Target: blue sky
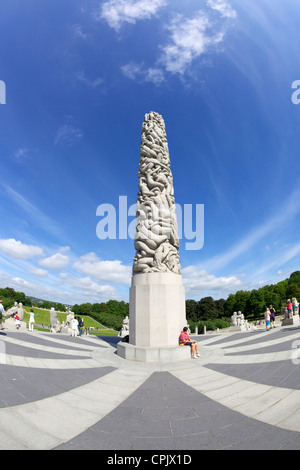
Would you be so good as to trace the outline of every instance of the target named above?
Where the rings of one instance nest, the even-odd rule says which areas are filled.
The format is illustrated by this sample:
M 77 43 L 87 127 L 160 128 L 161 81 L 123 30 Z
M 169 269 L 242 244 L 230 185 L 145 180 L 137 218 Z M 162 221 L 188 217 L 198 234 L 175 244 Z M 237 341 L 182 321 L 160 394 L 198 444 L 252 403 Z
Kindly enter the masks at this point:
M 98 302 L 115 299 L 128 301 L 132 262 L 135 252 L 132 239 L 98 239 L 96 229 L 101 217 L 95 215 L 99 206 L 110 203 L 119 215 L 119 196 L 126 196 L 128 207 L 136 203 L 141 128 L 145 113 L 156 111 L 165 119 L 173 175 L 176 201 L 181 207 L 192 205 L 194 230 L 196 226 L 196 205 L 204 205 L 204 246 L 200 249 L 186 249 L 188 240 L 183 237 L 180 246 L 182 272 L 187 298 L 199 299 L 210 294 L 215 300 L 241 289 L 249 290 L 285 279 L 294 271 L 300 269 L 300 173 L 299 153 L 300 105 L 291 97 L 298 91 L 291 86 L 300 76 L 300 3 L 295 0 L 23 0 L 2 0 L 0 8 L 0 84 L 5 84 L 5 104 L 0 105 L 1 204 L 0 209 L 0 287 L 10 286 L 29 295 L 67 303 Z

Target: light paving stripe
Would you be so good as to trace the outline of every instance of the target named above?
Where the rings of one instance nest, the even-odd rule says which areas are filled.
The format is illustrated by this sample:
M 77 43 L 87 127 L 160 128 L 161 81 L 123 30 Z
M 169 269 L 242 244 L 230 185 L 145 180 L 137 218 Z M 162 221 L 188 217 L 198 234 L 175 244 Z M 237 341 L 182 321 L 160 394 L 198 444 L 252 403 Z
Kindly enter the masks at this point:
M 59 395 L 32 403 L 8 408 L 0 409 L 0 450 L 19 449 L 45 450 L 52 449 L 71 439 L 84 431 L 97 422 L 121 403 L 141 385 L 150 376 L 149 372 L 139 370 L 136 374 L 132 371 L 128 374 L 124 371 L 117 370 L 85 385 Z M 112 390 L 108 389 L 108 385 L 112 386 Z
M 269 353 L 253 354 L 249 355 L 237 356 L 230 356 L 226 355 L 218 358 L 218 359 L 211 361 L 211 362 L 219 364 L 252 364 L 263 363 L 265 362 L 290 361 L 293 359 L 294 350 L 291 349 L 286 351 L 280 351 Z
M 225 406 L 246 416 L 287 430 L 300 432 L 300 391 L 260 384 L 246 380 L 235 378 L 219 372 L 208 370 L 200 366 L 198 370 L 179 370 L 170 372 L 176 377 L 199 392 Z

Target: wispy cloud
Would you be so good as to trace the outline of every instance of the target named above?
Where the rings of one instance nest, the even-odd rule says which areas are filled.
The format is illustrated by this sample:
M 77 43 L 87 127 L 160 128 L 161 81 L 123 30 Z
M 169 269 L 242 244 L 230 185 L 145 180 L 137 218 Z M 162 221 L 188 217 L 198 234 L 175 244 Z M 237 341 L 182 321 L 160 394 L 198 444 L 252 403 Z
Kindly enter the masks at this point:
M 156 85 L 160 85 L 165 79 L 164 71 L 162 69 L 154 67 L 150 67 L 148 68 L 144 66 L 144 63 L 139 63 L 131 62 L 121 67 L 122 72 L 126 77 L 137 81 L 154 83 Z
M 139 20 L 150 19 L 154 15 L 156 15 L 159 10 L 167 4 L 166 0 L 111 0 L 102 4 L 101 12 L 97 15 L 97 19 L 102 19 L 106 20 L 110 27 L 118 31 L 124 22 L 135 24 Z
M 72 28 L 73 31 L 75 36 L 81 39 L 85 40 L 90 36 L 87 33 L 83 32 L 83 29 L 81 25 L 77 24 L 74 24 Z
M 207 0 L 207 5 L 214 10 L 218 11 L 221 15 L 222 16 L 226 18 L 234 18 L 237 16 L 236 12 L 227 1 L 223 0 Z
M 54 142 L 55 145 L 71 146 L 73 145 L 79 140 L 83 137 L 83 133 L 81 129 L 70 124 L 63 124 L 58 130 L 55 137 Z
M 15 203 L 25 211 L 27 215 L 29 215 L 32 221 L 38 224 L 40 228 L 42 228 L 49 233 L 56 236 L 62 237 L 63 235 L 62 230 L 58 226 L 54 220 L 47 216 L 34 205 L 30 202 L 23 196 L 6 184 L 2 182 L 2 186 L 6 191 L 9 196 L 13 201 Z
M 79 72 L 76 75 L 77 80 L 85 84 L 87 87 L 92 88 L 96 88 L 102 84 L 104 83 L 104 79 L 98 77 L 94 79 L 93 80 L 87 77 L 83 71 Z
M 152 82 L 157 85 L 161 84 L 165 81 L 167 73 L 176 74 L 183 76 L 190 68 L 193 62 L 205 54 L 212 53 L 224 40 L 228 24 L 228 18 L 232 19 L 236 17 L 236 13 L 232 8 L 229 3 L 224 0 L 208 0 L 207 4 L 208 8 L 199 10 L 189 17 L 179 14 L 171 14 L 171 20 L 162 22 L 162 27 L 167 33 L 166 41 L 158 46 L 158 52 L 155 64 L 151 66 L 146 66 L 144 62 L 139 63 L 133 62 L 123 65 L 121 69 L 124 75 L 131 79 L 146 82 Z
M 25 148 L 19 148 L 11 155 L 11 159 L 18 163 L 23 161 L 23 160 L 28 158 L 28 155 L 29 149 Z
M 240 257 L 258 244 L 262 240 L 274 231 L 274 227 L 284 227 L 288 224 L 290 224 L 293 219 L 300 211 L 300 190 L 296 189 L 292 194 L 288 200 L 280 207 L 277 207 L 276 214 L 272 216 L 261 224 L 261 225 L 248 232 L 246 236 L 237 243 L 236 243 L 227 251 L 203 263 L 203 268 L 207 267 L 211 271 L 225 267 L 231 262 L 237 258 Z M 291 251 L 291 254 L 295 253 L 293 256 L 298 253 L 298 244 L 296 249 Z M 280 266 L 277 261 L 277 266 Z

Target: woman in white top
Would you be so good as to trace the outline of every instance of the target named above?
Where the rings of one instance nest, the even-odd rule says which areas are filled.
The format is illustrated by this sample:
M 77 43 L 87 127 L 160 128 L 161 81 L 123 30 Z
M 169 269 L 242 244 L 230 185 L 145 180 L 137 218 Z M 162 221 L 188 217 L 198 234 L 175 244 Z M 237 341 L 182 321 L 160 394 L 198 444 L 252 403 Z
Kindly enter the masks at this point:
M 33 310 L 31 309 L 29 321 L 29 331 L 33 331 L 34 329 L 34 327 L 35 319 Z

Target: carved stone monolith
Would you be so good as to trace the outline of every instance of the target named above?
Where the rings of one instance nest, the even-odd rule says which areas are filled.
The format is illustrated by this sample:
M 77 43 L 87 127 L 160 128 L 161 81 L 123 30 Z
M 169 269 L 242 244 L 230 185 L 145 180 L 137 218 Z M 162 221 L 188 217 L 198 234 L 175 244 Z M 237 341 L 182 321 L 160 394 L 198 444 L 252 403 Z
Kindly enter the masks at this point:
M 164 120 L 158 113 L 152 112 L 146 114 L 142 127 L 139 170 L 139 189 L 136 210 L 136 230 L 134 244 L 136 252 L 133 261 L 132 281 L 130 290 L 129 335 L 129 343 L 118 344 L 118 354 L 127 359 L 150 362 L 164 362 L 176 360 L 180 357 L 187 357 L 190 353 L 189 348 L 179 347 L 178 339 L 183 327 L 186 326 L 185 301 L 185 293 L 182 281 L 179 252 L 179 243 L 173 183 L 173 177 L 171 171 L 168 145 Z

